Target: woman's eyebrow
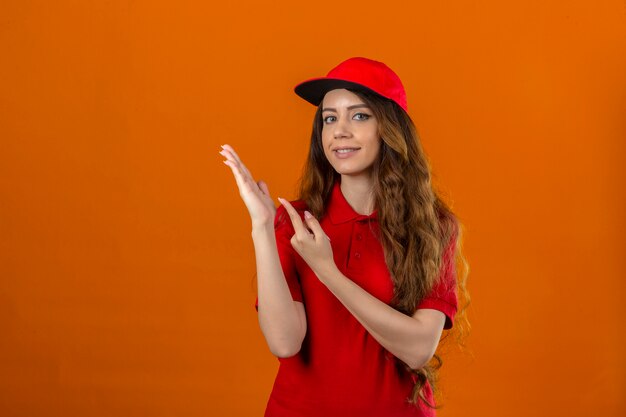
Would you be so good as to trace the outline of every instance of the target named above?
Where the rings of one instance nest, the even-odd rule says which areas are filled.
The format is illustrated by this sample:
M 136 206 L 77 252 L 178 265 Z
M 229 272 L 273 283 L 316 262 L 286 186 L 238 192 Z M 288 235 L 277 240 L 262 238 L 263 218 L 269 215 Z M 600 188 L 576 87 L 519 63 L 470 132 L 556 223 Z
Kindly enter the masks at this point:
M 361 108 L 361 107 L 365 108 L 369 108 L 370 107 L 366 104 L 355 104 L 357 105 L 352 105 L 347 107 L 347 110 L 351 110 L 355 108 Z M 332 111 L 336 112 L 336 109 L 334 108 L 324 108 L 323 107 L 322 112 L 327 111 Z

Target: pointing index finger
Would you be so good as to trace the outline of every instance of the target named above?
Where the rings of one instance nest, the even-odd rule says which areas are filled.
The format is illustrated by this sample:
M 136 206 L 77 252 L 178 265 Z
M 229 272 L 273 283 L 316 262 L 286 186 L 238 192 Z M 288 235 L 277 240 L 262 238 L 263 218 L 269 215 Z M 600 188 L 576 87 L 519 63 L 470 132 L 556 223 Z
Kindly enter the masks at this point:
M 300 216 L 293 206 L 286 200 L 282 198 L 278 197 L 278 199 L 285 208 L 290 217 L 293 226 L 296 234 L 299 238 L 310 234 L 307 229 L 305 225 L 304 225 Z

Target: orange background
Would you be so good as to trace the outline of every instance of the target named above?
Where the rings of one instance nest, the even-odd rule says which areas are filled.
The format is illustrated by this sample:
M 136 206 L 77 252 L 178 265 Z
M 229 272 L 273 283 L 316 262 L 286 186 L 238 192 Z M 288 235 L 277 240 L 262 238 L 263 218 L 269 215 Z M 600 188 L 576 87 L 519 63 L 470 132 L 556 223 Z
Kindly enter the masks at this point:
M 439 416 L 617 416 L 626 414 L 626 383 L 624 315 L 625 275 L 626 4 L 622 1 L 314 2 L 225 2 L 219 6 L 197 1 L 1 1 L 0 7 L 0 416 L 262 416 L 278 364 L 267 348 L 256 321 L 254 262 L 249 220 L 229 170 L 218 153 L 220 144 L 232 143 L 255 175 L 267 181 L 273 196 L 292 198 L 306 152 L 314 108 L 291 92 L 296 82 L 323 74 L 348 56 L 365 56 L 384 61 L 400 75 L 407 89 L 410 112 L 419 130 L 438 183 L 466 227 L 465 249 L 471 268 L 468 284 L 472 295 L 470 351 L 446 357 L 442 379 L 446 403 Z

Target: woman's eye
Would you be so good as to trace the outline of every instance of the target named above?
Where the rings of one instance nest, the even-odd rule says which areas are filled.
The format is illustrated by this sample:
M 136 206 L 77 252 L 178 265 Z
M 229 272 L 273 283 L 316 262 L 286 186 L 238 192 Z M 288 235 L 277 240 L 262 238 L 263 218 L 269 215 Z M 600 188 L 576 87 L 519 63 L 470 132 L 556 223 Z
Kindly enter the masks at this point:
M 352 118 L 360 121 L 364 121 L 367 120 L 372 117 L 371 116 L 371 115 L 364 113 L 356 113 Z M 327 116 L 323 118 L 323 122 L 326 124 L 333 122 L 337 120 L 336 116 Z

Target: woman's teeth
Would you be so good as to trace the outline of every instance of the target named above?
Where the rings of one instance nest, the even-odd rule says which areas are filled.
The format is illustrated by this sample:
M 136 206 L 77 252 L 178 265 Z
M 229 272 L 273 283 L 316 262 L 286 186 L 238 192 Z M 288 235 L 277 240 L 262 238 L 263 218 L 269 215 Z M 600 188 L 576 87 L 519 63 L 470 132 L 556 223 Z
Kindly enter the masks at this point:
M 358 150 L 355 148 L 350 148 L 348 149 L 339 149 L 335 151 L 338 153 L 346 153 Z

